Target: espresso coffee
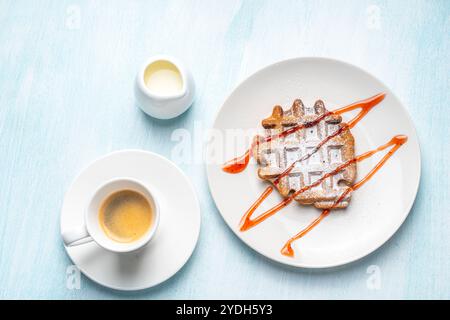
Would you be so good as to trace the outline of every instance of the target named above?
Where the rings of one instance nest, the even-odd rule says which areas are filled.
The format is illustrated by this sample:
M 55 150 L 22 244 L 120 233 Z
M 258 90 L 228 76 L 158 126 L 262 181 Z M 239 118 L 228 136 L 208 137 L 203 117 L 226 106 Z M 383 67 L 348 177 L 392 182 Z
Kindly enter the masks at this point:
M 99 221 L 102 228 L 106 235 L 113 240 L 118 242 L 125 243 L 136 241 L 146 234 L 154 222 L 154 215 L 152 207 L 146 198 L 141 194 L 135 191 L 129 190 L 123 190 L 114 193 L 104 200 L 99 211 Z

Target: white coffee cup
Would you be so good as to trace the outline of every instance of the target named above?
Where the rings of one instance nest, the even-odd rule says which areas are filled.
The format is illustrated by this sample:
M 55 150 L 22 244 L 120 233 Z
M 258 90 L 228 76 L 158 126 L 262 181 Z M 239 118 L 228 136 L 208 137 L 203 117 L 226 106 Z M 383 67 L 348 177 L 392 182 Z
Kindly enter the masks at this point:
M 74 228 L 63 232 L 62 237 L 65 245 L 70 247 L 80 245 L 89 242 L 94 241 L 100 246 L 109 251 L 120 253 L 131 252 L 139 249 L 143 247 L 153 238 L 159 223 L 160 212 L 158 204 L 155 198 L 154 193 L 150 191 L 149 187 L 134 179 L 128 178 L 115 178 L 98 187 L 91 197 L 86 206 L 83 225 Z M 101 206 L 105 200 L 112 194 L 124 190 L 129 190 L 137 192 L 146 198 L 151 207 L 154 218 L 153 223 L 144 235 L 140 238 L 131 242 L 123 243 L 115 241 L 107 236 L 100 225 L 99 212 Z

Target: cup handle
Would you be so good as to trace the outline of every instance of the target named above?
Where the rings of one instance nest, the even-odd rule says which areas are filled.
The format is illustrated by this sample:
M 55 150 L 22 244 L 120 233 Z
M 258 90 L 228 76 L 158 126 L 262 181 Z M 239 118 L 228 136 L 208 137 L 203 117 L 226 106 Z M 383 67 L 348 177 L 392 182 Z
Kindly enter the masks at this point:
M 92 237 L 89 234 L 87 230 L 85 225 L 83 225 L 83 226 L 69 230 L 63 233 L 62 236 L 65 245 L 69 247 L 73 246 L 77 246 L 83 244 L 93 241 Z

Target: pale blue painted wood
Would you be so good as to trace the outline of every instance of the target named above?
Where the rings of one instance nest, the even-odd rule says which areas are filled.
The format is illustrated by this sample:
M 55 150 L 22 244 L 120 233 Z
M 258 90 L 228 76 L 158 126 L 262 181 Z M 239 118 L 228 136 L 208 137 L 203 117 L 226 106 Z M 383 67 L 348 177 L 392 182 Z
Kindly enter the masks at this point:
M 147 299 L 170 298 L 450 298 L 450 274 L 449 147 L 450 1 L 341 1 L 338 6 L 334 1 L 18 1 L 0 0 L 0 298 L 130 298 Z M 208 128 L 222 102 L 239 81 L 258 69 L 279 60 L 297 56 L 327 56 L 350 62 L 368 70 L 389 85 L 408 108 L 418 130 L 423 154 L 423 172 L 421 188 L 413 210 L 401 230 L 382 248 L 363 260 L 348 266 L 324 272 L 297 271 L 274 264 L 250 250 L 226 227 L 209 196 L 203 164 L 179 164 L 192 178 L 201 201 L 203 223 L 198 247 L 188 264 L 173 278 L 157 288 L 135 293 L 120 293 L 103 288 L 83 277 L 80 290 L 66 289 L 66 269 L 70 264 L 59 237 L 59 216 L 63 195 L 71 181 L 82 168 L 100 155 L 123 148 L 139 148 L 154 151 L 168 157 L 174 144 L 170 139 L 173 129 L 185 128 L 193 132 Z M 168 53 L 183 59 L 193 70 L 198 90 L 195 105 L 184 115 L 172 121 L 155 121 L 136 109 L 132 91 L 133 79 L 138 67 L 148 56 L 157 53 Z M 381 289 L 372 291 L 367 285 L 367 267 L 377 264 L 381 273 Z M 194 139 L 202 140 L 201 131 L 197 131 Z

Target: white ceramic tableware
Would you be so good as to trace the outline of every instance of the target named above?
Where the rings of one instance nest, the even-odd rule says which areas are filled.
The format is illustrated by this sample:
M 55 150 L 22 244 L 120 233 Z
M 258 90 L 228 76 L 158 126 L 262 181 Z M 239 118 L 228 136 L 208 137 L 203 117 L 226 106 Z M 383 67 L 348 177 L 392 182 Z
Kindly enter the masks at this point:
M 155 118 L 162 119 L 170 119 L 178 116 L 186 111 L 193 103 L 195 92 L 195 86 L 193 78 L 189 70 L 185 67 L 183 63 L 176 58 L 165 55 L 160 55 L 149 58 L 146 62 L 140 69 L 135 80 L 135 95 L 137 103 L 142 110 L 149 115 Z M 155 72 L 160 76 L 151 77 L 155 67 L 161 65 L 167 66 L 166 70 L 162 69 L 161 72 Z M 174 90 L 165 90 L 173 84 L 174 79 L 179 83 L 179 87 Z M 149 80 L 154 79 L 154 81 Z
M 207 173 L 211 194 L 222 217 L 235 234 L 249 246 L 268 258 L 287 265 L 309 268 L 333 267 L 354 261 L 367 255 L 381 246 L 399 229 L 412 207 L 419 185 L 421 166 L 419 143 L 413 124 L 405 108 L 393 93 L 381 82 L 365 71 L 346 63 L 324 58 L 299 58 L 280 62 L 265 68 L 249 77 L 231 93 L 217 114 L 213 128 L 224 133 L 231 128 L 243 133 L 261 127 L 261 120 L 271 115 L 273 106 L 278 104 L 286 108 L 291 106 L 294 99 L 301 98 L 306 106 L 312 106 L 317 99 L 322 99 L 329 111 L 382 92 L 387 93 L 386 98 L 352 129 L 357 155 L 388 142 L 393 135 L 404 134 L 408 136 L 408 142 L 398 150 L 371 180 L 353 194 L 349 207 L 344 210 L 334 211 L 309 233 L 292 245 L 296 255 L 292 258 L 283 255 L 279 252 L 287 240 L 309 224 L 320 215 L 321 211 L 309 206 L 303 206 L 294 202 L 257 226 L 245 232 L 239 231 L 238 227 L 241 217 L 269 184 L 258 178 L 256 164 L 252 161 L 246 170 L 238 174 L 228 174 L 222 171 L 222 163 L 208 160 Z M 221 139 L 214 139 L 208 146 L 207 155 L 213 154 L 213 150 L 224 150 L 223 162 L 237 156 L 235 149 L 226 147 Z M 358 164 L 357 180 L 362 178 L 386 152 L 382 152 Z M 255 212 L 255 216 L 281 202 L 281 196 L 274 191 Z M 344 121 L 351 119 L 353 113 L 344 115 Z M 239 154 L 244 153 L 246 146 L 242 146 Z
M 151 240 L 155 233 L 158 226 L 160 213 L 158 203 L 150 189 L 142 183 L 137 180 L 128 178 L 115 178 L 101 185 L 93 194 L 87 203 L 84 215 L 84 220 L 82 224 L 66 231 L 61 235 L 66 246 L 71 246 L 82 245 L 93 240 L 100 246 L 108 250 L 119 253 L 131 252 L 142 248 Z M 131 190 L 143 195 L 150 205 L 152 209 L 153 219 L 154 222 L 147 232 L 139 239 L 132 242 L 122 243 L 112 240 L 105 234 L 100 225 L 99 216 L 99 210 L 104 200 L 114 193 L 123 190 Z
M 127 254 L 116 253 L 105 249 L 94 241 L 78 246 L 65 246 L 67 253 L 73 262 L 87 277 L 104 286 L 119 290 L 136 290 L 145 289 L 156 285 L 170 278 L 187 262 L 195 247 L 198 239 L 200 228 L 200 208 L 195 190 L 188 178 L 177 166 L 167 159 L 154 153 L 138 150 L 122 150 L 107 155 L 96 160 L 82 171 L 79 176 L 75 179 L 65 194 L 61 212 L 61 234 L 65 234 L 69 230 L 81 225 L 84 220 L 84 210 L 86 205 L 99 186 L 114 179 L 125 177 L 139 181 L 142 185 L 151 186 L 151 193 L 157 201 L 161 212 L 158 228 L 151 241 L 141 249 Z

